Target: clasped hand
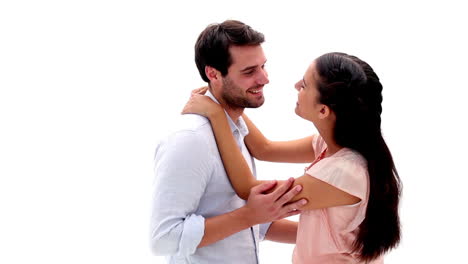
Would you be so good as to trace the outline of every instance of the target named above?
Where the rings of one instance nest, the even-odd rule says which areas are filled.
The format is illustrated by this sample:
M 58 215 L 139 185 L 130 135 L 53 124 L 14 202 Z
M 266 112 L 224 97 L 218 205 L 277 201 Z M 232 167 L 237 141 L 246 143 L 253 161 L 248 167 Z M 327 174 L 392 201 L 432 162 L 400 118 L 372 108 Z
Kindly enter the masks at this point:
M 304 199 L 293 202 L 290 200 L 302 190 L 302 186 L 297 185 L 292 188 L 294 182 L 294 178 L 291 178 L 285 181 L 271 181 L 263 183 L 252 188 L 247 202 L 246 206 L 251 212 L 249 217 L 251 217 L 253 223 L 258 224 L 270 222 L 299 214 L 301 208 L 308 202 Z M 275 189 L 267 194 L 271 189 Z

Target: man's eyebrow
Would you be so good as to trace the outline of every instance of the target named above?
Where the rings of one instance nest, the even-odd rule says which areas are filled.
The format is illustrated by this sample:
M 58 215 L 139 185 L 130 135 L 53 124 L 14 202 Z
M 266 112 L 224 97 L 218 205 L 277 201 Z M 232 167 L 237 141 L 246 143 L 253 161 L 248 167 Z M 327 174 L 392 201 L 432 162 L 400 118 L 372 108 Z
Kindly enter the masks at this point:
M 241 72 L 244 72 L 248 71 L 257 67 L 257 65 L 253 65 L 255 66 L 249 66 L 241 70 Z
M 254 66 L 249 66 L 244 68 L 244 69 L 241 70 L 241 72 L 245 72 L 253 69 L 257 67 L 259 65 L 252 65 Z M 262 66 L 266 64 L 266 60 L 262 65 Z

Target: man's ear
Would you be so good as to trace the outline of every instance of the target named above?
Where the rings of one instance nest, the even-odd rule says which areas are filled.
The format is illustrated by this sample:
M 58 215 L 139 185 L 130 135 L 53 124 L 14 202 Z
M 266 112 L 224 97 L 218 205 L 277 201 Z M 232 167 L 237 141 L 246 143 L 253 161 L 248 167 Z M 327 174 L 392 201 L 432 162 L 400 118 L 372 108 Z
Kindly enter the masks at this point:
M 215 81 L 220 80 L 221 74 L 218 70 L 210 66 L 205 66 L 205 73 L 207 77 L 210 81 L 211 82 Z

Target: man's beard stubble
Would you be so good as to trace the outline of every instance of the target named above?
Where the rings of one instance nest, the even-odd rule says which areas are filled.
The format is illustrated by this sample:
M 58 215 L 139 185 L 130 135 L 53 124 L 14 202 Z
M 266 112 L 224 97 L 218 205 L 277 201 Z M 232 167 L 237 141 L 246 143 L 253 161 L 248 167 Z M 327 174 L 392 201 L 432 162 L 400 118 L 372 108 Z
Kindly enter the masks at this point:
M 242 96 L 242 89 L 235 84 L 230 78 L 226 77 L 223 80 L 223 89 L 222 98 L 227 105 L 228 106 L 233 109 L 244 108 L 257 108 L 263 105 L 264 99 L 260 101 L 252 101 L 247 98 Z M 250 87 L 253 88 L 258 88 L 256 87 Z

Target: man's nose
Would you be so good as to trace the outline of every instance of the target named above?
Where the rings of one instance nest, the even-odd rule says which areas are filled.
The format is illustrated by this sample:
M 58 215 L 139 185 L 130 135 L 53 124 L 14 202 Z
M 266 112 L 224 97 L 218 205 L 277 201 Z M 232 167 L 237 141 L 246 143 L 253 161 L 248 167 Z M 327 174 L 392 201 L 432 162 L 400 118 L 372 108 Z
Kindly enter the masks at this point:
M 258 83 L 262 85 L 268 84 L 269 83 L 268 74 L 266 70 L 264 69 L 263 68 L 258 79 Z

